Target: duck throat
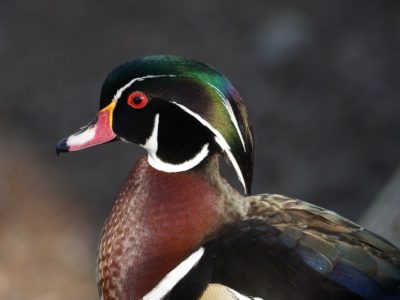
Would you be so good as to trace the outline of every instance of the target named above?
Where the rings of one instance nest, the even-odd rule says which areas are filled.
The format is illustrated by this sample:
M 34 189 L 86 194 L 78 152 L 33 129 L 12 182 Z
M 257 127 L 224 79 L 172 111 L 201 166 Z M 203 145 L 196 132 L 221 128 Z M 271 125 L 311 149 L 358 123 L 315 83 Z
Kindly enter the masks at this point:
M 149 165 L 147 159 L 143 158 L 134 166 L 116 198 L 115 203 L 103 229 L 98 256 L 98 286 L 104 300 L 119 299 L 140 299 L 150 290 L 171 270 L 208 239 L 222 226 L 222 218 L 224 202 L 221 190 L 213 180 L 209 172 L 218 174 L 218 158 L 211 158 L 196 168 L 187 172 L 169 173 L 158 171 Z

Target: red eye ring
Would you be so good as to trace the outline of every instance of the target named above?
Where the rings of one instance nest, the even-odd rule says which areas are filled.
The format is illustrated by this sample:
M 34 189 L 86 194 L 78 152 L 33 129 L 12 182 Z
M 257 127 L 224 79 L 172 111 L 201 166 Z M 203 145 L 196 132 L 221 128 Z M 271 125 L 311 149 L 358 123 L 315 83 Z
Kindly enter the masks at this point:
M 148 104 L 148 100 L 147 96 L 143 93 L 139 91 L 135 91 L 130 94 L 129 94 L 127 102 L 129 106 L 130 106 L 135 109 L 140 109 L 144 107 Z

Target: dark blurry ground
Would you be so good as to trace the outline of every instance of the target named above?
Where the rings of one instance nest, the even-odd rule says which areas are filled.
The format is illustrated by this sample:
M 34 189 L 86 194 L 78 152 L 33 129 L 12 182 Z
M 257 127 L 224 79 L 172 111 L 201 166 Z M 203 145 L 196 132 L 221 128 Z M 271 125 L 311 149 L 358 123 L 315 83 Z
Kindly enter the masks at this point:
M 121 1 L 111 3 L 107 1 L 3 1 L 0 5 L 0 131 L 2 139 L 0 151 L 0 299 L 94 299 L 96 295 L 94 270 L 97 239 L 104 219 L 112 204 L 113 197 L 133 162 L 143 151 L 138 148 L 116 143 L 57 158 L 54 153 L 55 142 L 90 120 L 97 110 L 99 92 L 103 79 L 114 66 L 135 57 L 158 53 L 184 55 L 209 63 L 224 72 L 233 82 L 247 104 L 256 140 L 256 165 L 253 191 L 287 194 L 327 207 L 355 220 L 359 219 L 382 189 L 400 162 L 400 2 L 396 0 L 374 1 L 231 1 Z

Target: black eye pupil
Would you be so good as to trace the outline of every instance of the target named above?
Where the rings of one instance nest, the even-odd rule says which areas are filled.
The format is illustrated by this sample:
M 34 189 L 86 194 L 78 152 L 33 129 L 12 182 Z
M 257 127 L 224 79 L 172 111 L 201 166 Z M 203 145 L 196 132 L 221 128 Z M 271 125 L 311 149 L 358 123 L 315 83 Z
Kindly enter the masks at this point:
M 140 104 L 142 101 L 141 97 L 137 96 L 135 98 L 134 96 L 133 102 L 136 104 Z

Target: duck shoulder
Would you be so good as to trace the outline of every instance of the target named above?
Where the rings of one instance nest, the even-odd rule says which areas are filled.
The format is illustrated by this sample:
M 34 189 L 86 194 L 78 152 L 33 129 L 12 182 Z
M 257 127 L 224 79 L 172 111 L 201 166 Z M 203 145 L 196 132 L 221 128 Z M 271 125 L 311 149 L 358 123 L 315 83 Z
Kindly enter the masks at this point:
M 283 234 L 288 236 L 301 245 L 318 248 L 319 244 L 318 241 L 334 245 L 338 253 L 345 252 L 352 249 L 358 253 L 354 253 L 355 259 L 363 252 L 395 265 L 400 265 L 400 252 L 398 248 L 383 238 L 353 222 L 333 212 L 307 202 L 291 198 L 276 194 L 265 194 L 246 198 L 249 203 L 249 208 L 246 215 L 246 219 L 256 219 L 262 220 L 267 224 L 276 228 Z M 353 260 L 347 257 L 349 264 Z M 316 244 L 308 244 L 313 242 Z

